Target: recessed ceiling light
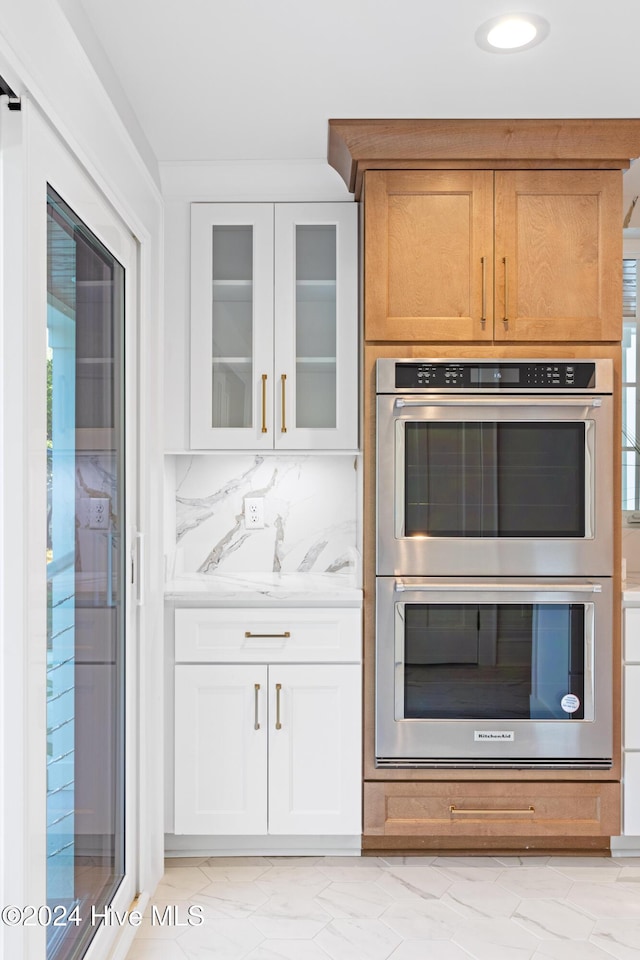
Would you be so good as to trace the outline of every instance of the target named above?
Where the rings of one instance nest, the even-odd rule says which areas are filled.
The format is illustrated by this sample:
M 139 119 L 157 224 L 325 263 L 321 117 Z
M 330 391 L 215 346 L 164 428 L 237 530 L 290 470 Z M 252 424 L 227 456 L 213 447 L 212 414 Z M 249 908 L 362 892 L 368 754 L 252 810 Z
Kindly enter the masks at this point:
M 538 44 L 544 40 L 550 31 L 550 25 L 545 19 L 535 14 L 523 13 L 513 13 L 494 18 L 481 25 L 476 32 L 475 37 L 476 41 L 480 47 L 490 52 L 499 53 L 508 53 L 522 51 Z

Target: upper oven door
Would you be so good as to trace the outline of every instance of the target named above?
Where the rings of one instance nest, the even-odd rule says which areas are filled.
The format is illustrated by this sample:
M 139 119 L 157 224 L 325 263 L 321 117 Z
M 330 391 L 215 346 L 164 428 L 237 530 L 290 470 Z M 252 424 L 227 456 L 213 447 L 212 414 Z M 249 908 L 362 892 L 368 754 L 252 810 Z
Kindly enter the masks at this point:
M 613 569 L 613 404 L 611 396 L 426 396 L 378 395 L 377 404 L 377 575 L 611 576 Z

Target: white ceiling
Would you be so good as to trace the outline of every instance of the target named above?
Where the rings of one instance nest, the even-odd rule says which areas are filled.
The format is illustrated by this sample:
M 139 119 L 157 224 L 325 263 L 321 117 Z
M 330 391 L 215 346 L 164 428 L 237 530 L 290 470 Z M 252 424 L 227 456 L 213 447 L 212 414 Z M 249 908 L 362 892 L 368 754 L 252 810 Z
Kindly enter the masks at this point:
M 326 158 L 328 118 L 477 117 L 640 117 L 640 0 L 398 0 L 107 0 L 75 0 L 76 6 L 87 17 L 158 160 L 290 160 Z M 483 21 L 505 12 L 524 9 L 545 16 L 552 28 L 545 43 L 519 54 L 490 54 L 475 46 L 474 33 Z
M 80 0 L 158 159 L 305 159 L 326 157 L 327 120 L 331 117 L 631 117 L 640 115 L 640 0 L 379 0 L 107 0 Z M 474 34 L 481 22 L 502 12 L 524 9 L 543 15 L 551 24 L 550 37 L 541 45 L 519 54 L 489 54 L 475 45 Z

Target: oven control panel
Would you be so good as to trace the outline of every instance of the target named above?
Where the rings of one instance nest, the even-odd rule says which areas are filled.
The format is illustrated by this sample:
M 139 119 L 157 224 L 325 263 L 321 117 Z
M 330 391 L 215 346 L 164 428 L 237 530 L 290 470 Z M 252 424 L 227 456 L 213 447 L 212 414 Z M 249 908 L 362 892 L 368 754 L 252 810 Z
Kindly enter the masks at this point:
M 378 363 L 393 364 L 393 389 L 402 390 L 429 389 L 444 390 L 448 389 L 483 390 L 593 390 L 596 386 L 596 363 L 591 361 L 398 361 L 385 360 Z

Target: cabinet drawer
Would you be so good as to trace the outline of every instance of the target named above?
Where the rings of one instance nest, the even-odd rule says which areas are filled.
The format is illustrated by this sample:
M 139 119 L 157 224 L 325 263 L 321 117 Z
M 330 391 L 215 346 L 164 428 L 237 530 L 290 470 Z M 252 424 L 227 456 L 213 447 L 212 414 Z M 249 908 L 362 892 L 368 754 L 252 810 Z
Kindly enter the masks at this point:
M 355 608 L 277 608 L 271 609 L 249 608 L 198 608 L 175 610 L 175 658 L 177 662 L 358 662 L 361 658 L 361 611 Z
M 623 799 L 624 821 L 623 829 L 624 835 L 633 836 L 640 836 L 640 752 L 626 752 L 624 758 L 624 786 Z
M 626 749 L 640 749 L 640 665 L 626 665 L 624 672 L 624 720 L 623 743 Z
M 464 838 L 470 848 L 485 838 L 526 837 L 593 837 L 615 835 L 619 827 L 619 783 L 554 783 L 497 781 L 493 782 L 425 783 L 365 783 L 365 834 L 383 837 L 407 837 L 407 847 L 411 846 L 411 838 Z
M 626 608 L 624 614 L 624 657 L 626 661 L 640 661 L 640 608 Z

